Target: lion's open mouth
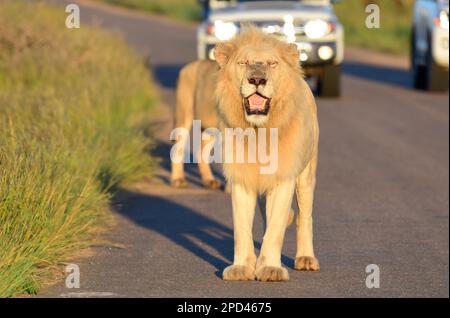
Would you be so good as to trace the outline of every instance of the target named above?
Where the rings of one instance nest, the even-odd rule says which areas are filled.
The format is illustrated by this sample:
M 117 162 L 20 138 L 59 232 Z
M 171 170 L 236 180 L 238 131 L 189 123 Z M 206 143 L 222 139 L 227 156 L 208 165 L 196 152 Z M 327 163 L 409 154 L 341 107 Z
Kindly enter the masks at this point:
M 254 93 L 254 94 L 248 96 L 244 98 L 244 104 L 247 115 L 267 115 L 269 111 L 270 105 L 270 98 L 264 96 L 258 93 Z

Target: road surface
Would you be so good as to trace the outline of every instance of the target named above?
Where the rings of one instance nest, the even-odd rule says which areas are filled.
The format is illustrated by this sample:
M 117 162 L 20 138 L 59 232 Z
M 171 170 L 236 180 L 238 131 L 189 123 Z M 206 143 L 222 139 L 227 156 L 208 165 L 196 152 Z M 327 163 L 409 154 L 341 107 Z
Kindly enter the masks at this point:
M 411 90 L 406 60 L 355 49 L 347 50 L 343 80 L 343 96 L 339 99 L 317 99 L 321 134 L 318 179 L 314 212 L 315 222 L 315 249 L 321 265 L 321 272 L 297 272 L 292 269 L 295 252 L 295 229 L 291 226 L 287 232 L 283 252 L 283 262 L 289 270 L 290 281 L 285 283 L 225 282 L 220 278 L 222 270 L 232 261 L 233 245 L 230 197 L 225 193 L 204 190 L 195 185 L 199 180 L 195 165 L 187 166 L 191 188 L 184 190 L 171 189 L 167 184 L 169 144 L 168 140 L 174 103 L 174 90 L 177 74 L 181 66 L 195 59 L 195 26 L 105 6 L 81 2 L 81 25 L 94 22 L 109 30 L 120 32 L 129 44 L 150 61 L 154 76 L 161 88 L 164 104 L 160 110 L 157 153 L 165 158 L 156 180 L 139 184 L 132 190 L 124 190 L 115 209 L 118 225 L 105 237 L 124 248 L 94 247 L 94 256 L 77 260 L 81 270 L 81 289 L 66 289 L 64 282 L 42 289 L 40 297 L 92 297 L 101 296 L 134 297 L 384 297 L 449 296 L 449 119 L 448 94 L 430 94 Z M 380 268 L 380 289 L 366 288 L 366 267 L 374 263 Z M 255 244 L 259 249 L 262 235 L 261 218 L 258 214 L 255 223 Z

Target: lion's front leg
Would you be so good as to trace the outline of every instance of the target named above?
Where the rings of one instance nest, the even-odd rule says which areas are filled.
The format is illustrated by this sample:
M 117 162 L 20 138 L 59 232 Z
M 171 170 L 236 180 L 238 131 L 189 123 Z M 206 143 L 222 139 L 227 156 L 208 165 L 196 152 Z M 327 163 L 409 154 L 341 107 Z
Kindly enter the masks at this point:
M 252 227 L 256 204 L 257 195 L 255 191 L 250 190 L 239 184 L 232 184 L 231 189 L 233 214 L 234 236 L 234 240 L 235 244 L 234 249 L 234 259 L 233 264 L 225 269 L 223 273 L 223 280 L 255 280 L 255 268 L 256 258 L 254 250 L 252 231 Z
M 281 251 L 287 224 L 288 224 L 295 184 L 295 180 L 289 180 L 280 183 L 268 193 L 267 197 L 266 210 L 267 228 L 264 237 L 261 252 L 256 265 L 256 276 L 259 281 L 285 281 L 290 278 L 286 269 L 281 266 Z

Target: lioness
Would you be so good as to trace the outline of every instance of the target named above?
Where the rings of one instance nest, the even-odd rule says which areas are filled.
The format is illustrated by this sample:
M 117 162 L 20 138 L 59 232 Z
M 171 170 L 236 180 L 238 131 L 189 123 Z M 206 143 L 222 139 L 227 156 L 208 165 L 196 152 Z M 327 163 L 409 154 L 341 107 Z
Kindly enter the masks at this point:
M 260 174 L 261 163 L 223 163 L 224 174 L 231 187 L 235 243 L 233 264 L 224 270 L 223 279 L 229 280 L 285 281 L 289 279 L 288 273 L 281 263 L 281 251 L 294 193 L 296 193 L 300 212 L 297 219 L 297 250 L 295 264 L 297 270 L 319 270 L 319 264 L 313 252 L 313 235 L 312 206 L 316 177 L 319 131 L 316 107 L 312 92 L 303 78 L 299 62 L 299 53 L 296 45 L 282 42 L 252 27 L 234 39 L 217 44 L 215 51 L 215 58 L 220 67 L 217 76 L 216 93 L 219 123 L 220 128 L 278 128 L 278 168 L 274 174 Z M 255 256 L 252 234 L 252 224 L 258 194 L 266 194 L 266 229 L 259 258 Z M 235 138 L 234 149 L 238 146 L 239 140 Z M 248 138 L 240 141 L 248 144 Z
M 218 127 L 218 122 L 215 107 L 214 91 L 216 86 L 218 66 L 215 61 L 206 60 L 190 62 L 181 69 L 178 79 L 176 93 L 175 127 L 188 129 L 188 131 L 192 128 L 193 120 L 200 120 L 203 128 Z M 202 139 L 202 144 L 198 152 L 193 155 L 197 156 L 199 170 L 203 184 L 206 188 L 217 189 L 221 188 L 221 183 L 213 175 L 209 164 L 201 159 L 201 154 L 206 143 Z M 188 186 L 185 178 L 183 162 L 172 162 L 171 177 L 171 183 L 173 187 L 180 188 Z M 183 154 L 185 144 L 181 144 Z

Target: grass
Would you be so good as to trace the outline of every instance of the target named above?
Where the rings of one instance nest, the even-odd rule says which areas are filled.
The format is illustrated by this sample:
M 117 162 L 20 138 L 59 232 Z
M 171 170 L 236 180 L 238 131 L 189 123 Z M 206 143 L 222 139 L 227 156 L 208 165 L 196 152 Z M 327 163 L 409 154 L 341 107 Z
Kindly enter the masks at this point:
M 335 11 L 339 18 L 345 29 L 345 40 L 347 44 L 399 55 L 407 55 L 409 51 L 411 26 L 412 26 L 412 17 L 414 0 L 403 0 L 402 2 L 390 0 L 367 1 L 357 0 L 342 0 L 342 2 L 335 5 Z M 380 8 L 380 29 L 368 29 L 364 23 L 368 14 L 365 11 L 365 2 L 373 2 L 378 4 Z
M 101 0 L 101 1 L 134 9 L 150 12 L 167 16 L 184 21 L 196 21 L 200 20 L 201 16 L 201 8 L 197 0 Z
M 409 45 L 411 22 L 414 0 L 343 0 L 334 6 L 337 14 L 345 29 L 345 35 L 347 44 L 400 55 L 406 55 L 409 51 Z M 163 15 L 185 21 L 199 21 L 201 17 L 201 7 L 197 0 L 97 0 L 134 9 L 150 12 Z M 381 29 L 369 29 L 365 27 L 365 21 L 368 14 L 365 10 L 366 3 L 378 3 L 381 13 Z
M 48 279 L 52 268 L 76 251 L 92 242 L 94 232 L 105 224 L 112 188 L 124 182 L 133 180 L 151 172 L 153 161 L 148 155 L 150 140 L 144 136 L 142 129 L 154 101 L 153 87 L 142 61 L 120 40 L 105 32 L 82 25 L 80 29 L 67 29 L 64 25 L 66 17 L 63 10 L 55 9 L 42 4 L 32 4 L 16 0 L 0 2 L 0 109 L 0 297 L 7 297 L 22 293 L 36 293 L 44 279 Z

